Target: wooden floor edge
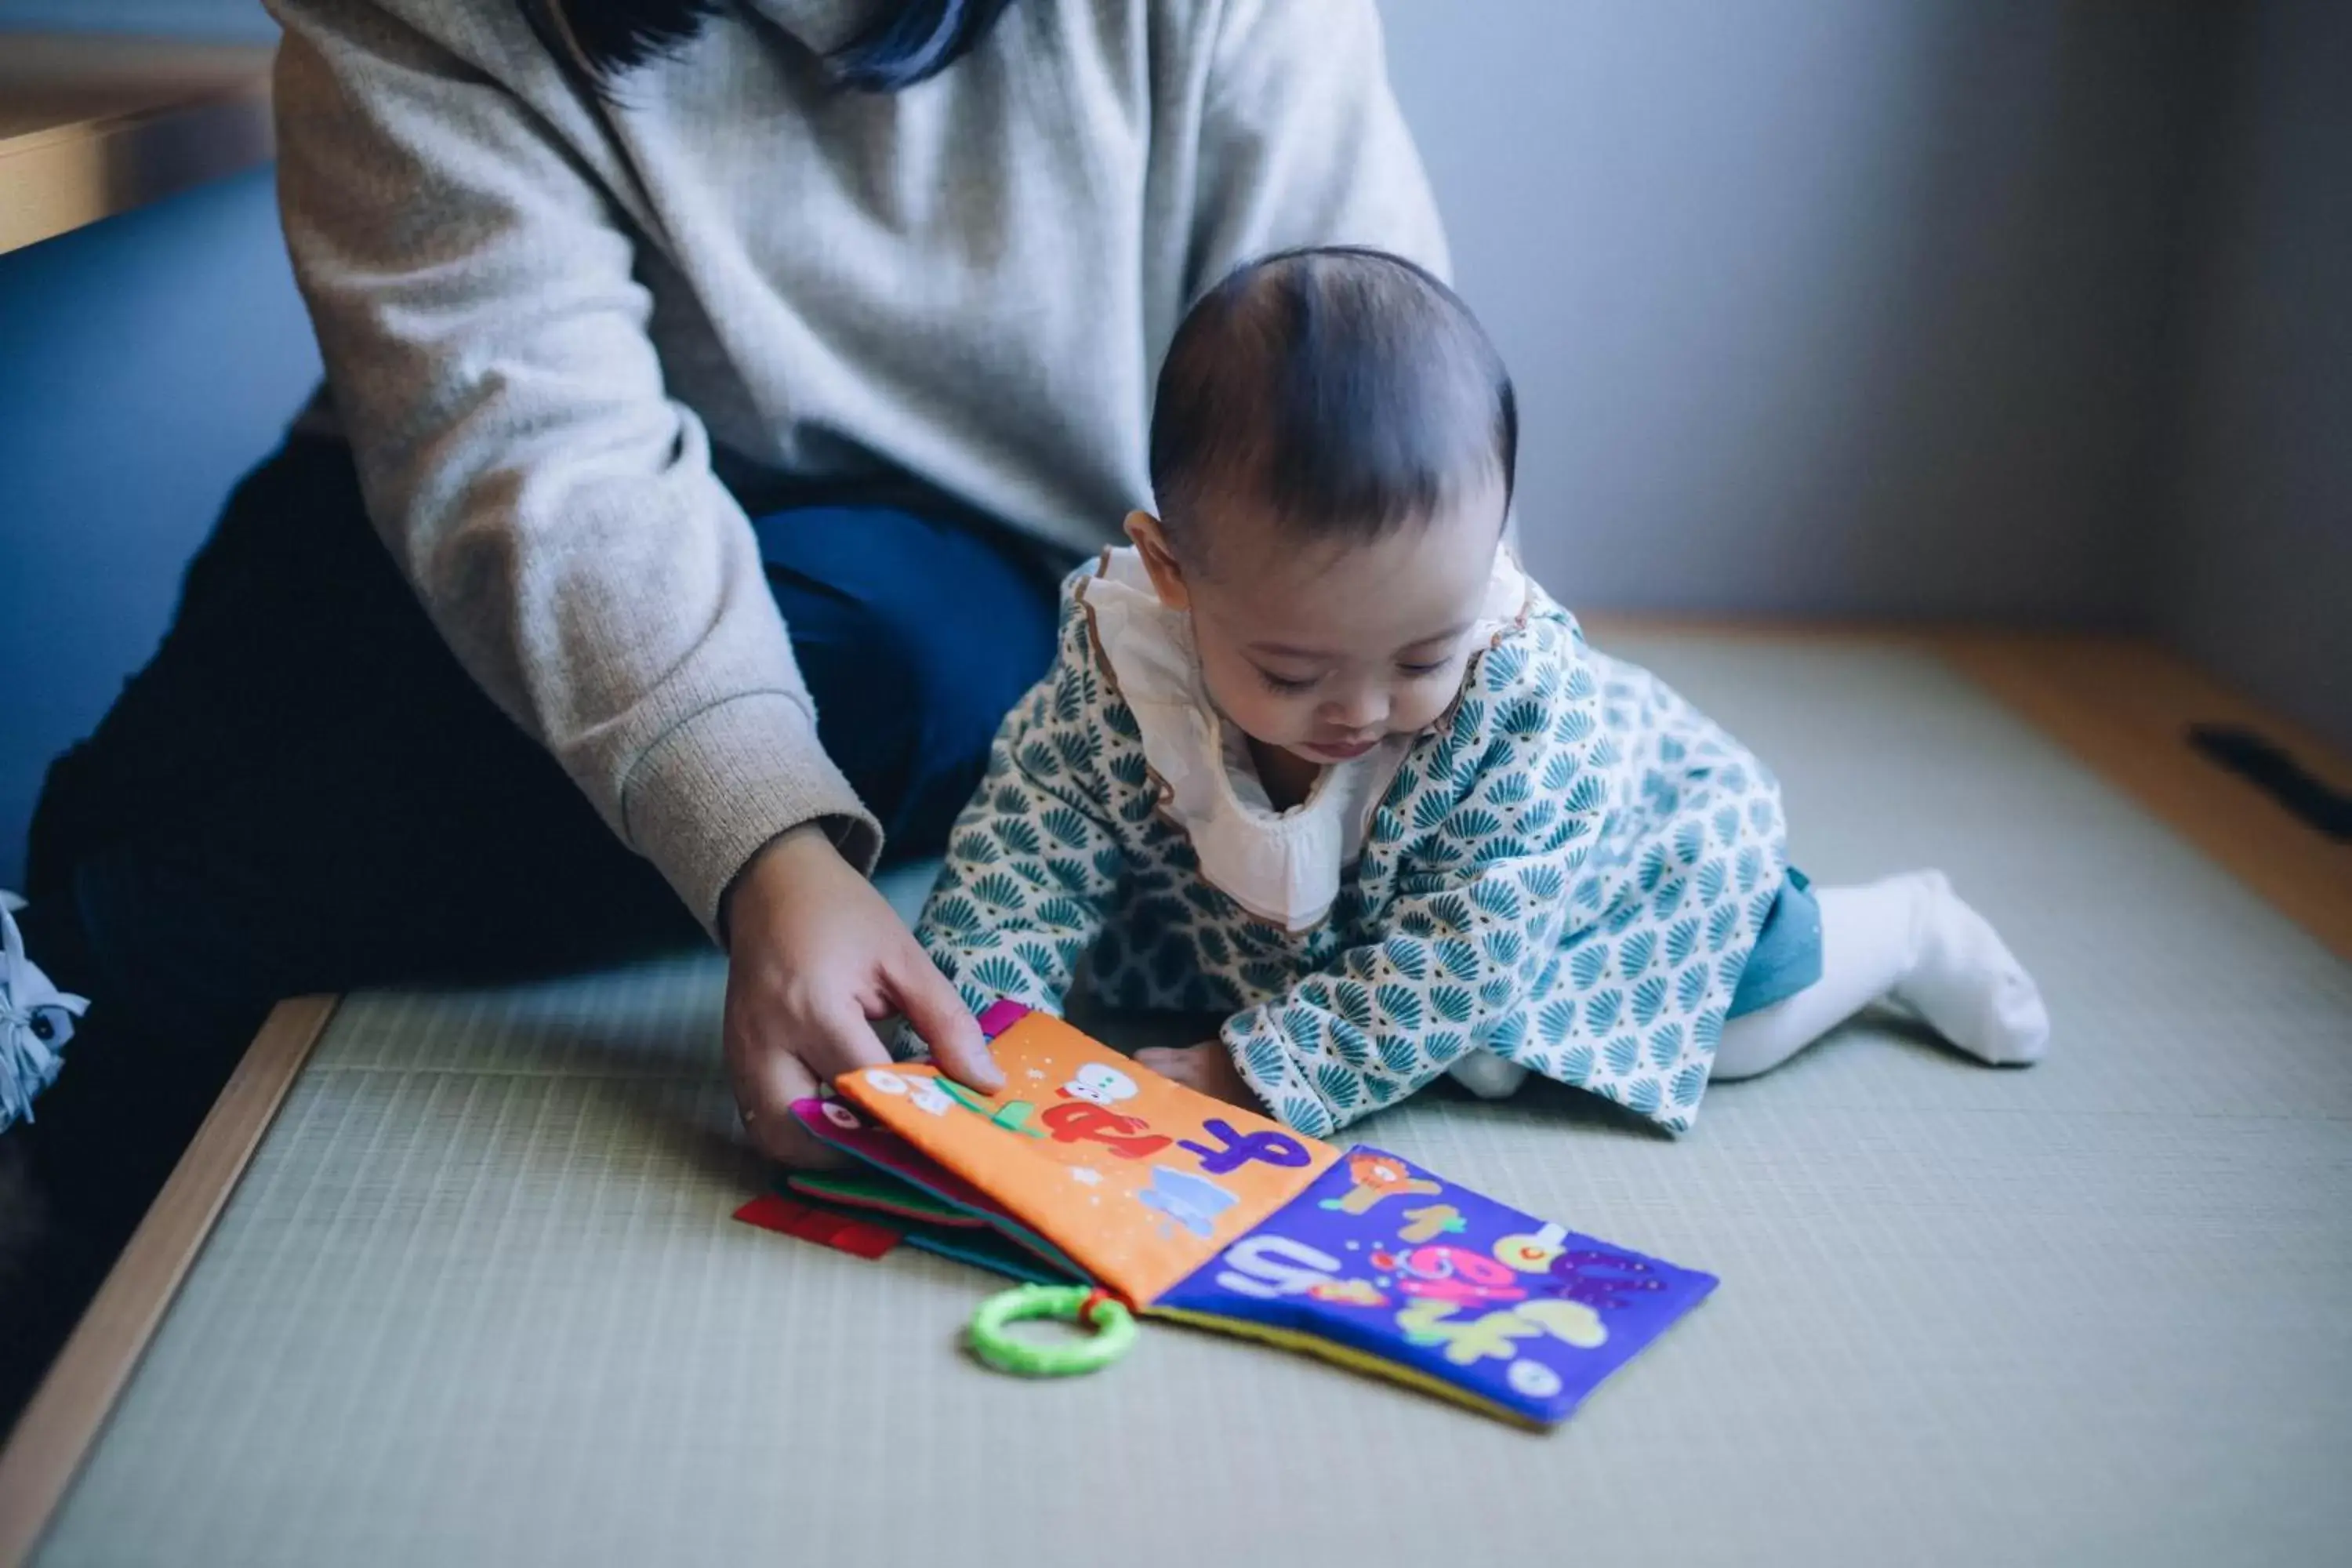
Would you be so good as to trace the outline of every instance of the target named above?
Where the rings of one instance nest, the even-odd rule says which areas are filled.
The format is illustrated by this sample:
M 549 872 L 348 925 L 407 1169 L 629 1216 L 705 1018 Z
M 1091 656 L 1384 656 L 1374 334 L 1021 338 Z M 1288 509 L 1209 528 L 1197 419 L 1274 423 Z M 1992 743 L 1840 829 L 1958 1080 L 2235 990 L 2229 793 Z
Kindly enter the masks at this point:
M 2340 959 L 2352 963 L 2352 852 L 2296 818 L 2264 791 L 2198 753 L 2187 742 L 2189 725 L 2208 721 L 2243 723 L 2284 742 L 2323 779 L 2352 780 L 2352 763 L 2308 731 L 2284 721 L 2152 642 L 2134 637 L 1979 633 L 1930 636 L 1914 642 L 2064 751 L 2073 760 L 2121 793 Z
M 2274 797 L 2190 749 L 2188 728 L 2201 721 L 2243 726 L 2281 745 L 2324 784 L 2352 791 L 2352 758 L 2306 726 L 2293 722 L 2144 634 L 2123 630 L 2003 627 L 1960 622 L 1815 621 L 1599 613 L 1580 619 L 1601 638 L 1664 637 L 1847 650 L 1905 649 L 1936 659 L 2143 809 L 2338 957 L 2352 963 L 2352 852 L 2292 816 Z
M 335 995 L 314 995 L 281 1001 L 267 1019 L 18 1421 L 0 1456 L 0 1568 L 15 1568 L 27 1561 L 213 1226 L 338 1004 Z

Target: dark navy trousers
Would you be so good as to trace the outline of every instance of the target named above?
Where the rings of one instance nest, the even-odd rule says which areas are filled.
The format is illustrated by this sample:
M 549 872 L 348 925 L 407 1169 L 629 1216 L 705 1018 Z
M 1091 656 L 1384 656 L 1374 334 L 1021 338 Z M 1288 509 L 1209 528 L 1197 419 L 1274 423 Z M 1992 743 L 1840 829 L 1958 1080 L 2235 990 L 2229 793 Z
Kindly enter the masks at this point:
M 53 764 L 36 814 L 28 858 L 32 950 L 60 984 L 91 997 L 94 1050 L 111 1019 L 157 1039 L 242 1041 L 277 997 L 380 984 L 496 981 L 603 963 L 699 940 L 698 927 L 650 866 L 616 841 L 555 763 L 477 689 L 439 638 L 366 520 L 349 448 L 334 441 L 299 437 L 242 482 L 187 575 L 175 624 L 92 736 Z M 754 523 L 773 590 L 818 710 L 822 742 L 885 828 L 893 859 L 935 854 L 980 775 L 999 721 L 1051 661 L 1056 601 L 1052 568 L 997 530 L 886 508 L 824 506 L 773 513 Z
M 194 1132 L 269 1005 L 285 995 L 393 984 L 493 982 L 589 966 L 702 942 L 700 930 L 655 871 L 614 839 L 558 766 L 475 688 L 441 641 L 367 522 L 348 448 L 299 437 L 247 477 L 187 574 L 174 625 L 91 736 L 52 765 L 31 828 L 23 923 L 31 954 L 62 987 L 91 998 L 57 1083 L 0 1144 L 0 1431 L 5 1430 Z M 979 776 L 998 721 L 1051 661 L 1055 610 L 1054 571 L 989 527 L 884 507 L 798 508 L 757 524 L 774 590 L 819 710 L 822 740 L 905 858 L 935 852 Z

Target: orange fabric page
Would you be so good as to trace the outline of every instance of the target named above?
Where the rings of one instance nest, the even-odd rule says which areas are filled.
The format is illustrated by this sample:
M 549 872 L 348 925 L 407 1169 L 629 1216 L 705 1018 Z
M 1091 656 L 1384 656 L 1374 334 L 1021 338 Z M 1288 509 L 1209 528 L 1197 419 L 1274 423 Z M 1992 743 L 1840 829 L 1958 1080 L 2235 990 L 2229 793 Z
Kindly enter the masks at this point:
M 932 1158 L 978 1185 L 1109 1288 L 1137 1305 L 1148 1304 L 1300 1193 L 1339 1152 L 1249 1111 L 1208 1098 L 1149 1071 L 1052 1016 L 1032 1013 L 1004 1031 L 992 1044 L 1008 1087 L 994 1097 L 982 1097 L 919 1063 L 855 1071 L 836 1080 L 837 1091 Z

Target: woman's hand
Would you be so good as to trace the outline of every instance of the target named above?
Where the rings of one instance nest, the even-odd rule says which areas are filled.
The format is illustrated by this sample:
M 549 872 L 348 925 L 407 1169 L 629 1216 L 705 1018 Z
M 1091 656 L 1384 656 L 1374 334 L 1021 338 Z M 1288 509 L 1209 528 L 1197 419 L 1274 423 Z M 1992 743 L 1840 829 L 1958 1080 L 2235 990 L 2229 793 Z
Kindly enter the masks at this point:
M 1003 1082 L 975 1022 L 958 994 L 879 893 L 842 858 L 824 832 L 811 825 L 782 835 L 754 857 L 729 891 L 721 915 L 730 953 L 723 1024 L 725 1058 L 744 1126 L 763 1152 L 785 1163 L 805 1167 L 839 1163 L 841 1159 L 799 1125 L 789 1108 L 842 1073 L 889 1060 L 868 1022 L 899 1014 L 908 1018 L 945 1073 L 977 1090 L 993 1093 Z

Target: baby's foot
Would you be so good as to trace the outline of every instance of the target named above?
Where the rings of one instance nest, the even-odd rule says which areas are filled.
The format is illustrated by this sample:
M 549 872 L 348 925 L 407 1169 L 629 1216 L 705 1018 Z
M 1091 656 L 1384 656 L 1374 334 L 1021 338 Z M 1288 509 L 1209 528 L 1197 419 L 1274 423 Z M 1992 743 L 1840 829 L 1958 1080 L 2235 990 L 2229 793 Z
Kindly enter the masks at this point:
M 1218 1100 L 1262 1113 L 1265 1108 L 1234 1064 L 1227 1049 L 1220 1041 L 1184 1047 L 1151 1047 L 1136 1052 L 1137 1063 L 1168 1079 Z
M 1916 1011 L 1936 1031 L 1962 1050 L 1990 1064 L 2012 1065 L 2037 1061 L 2047 1050 L 2050 1020 L 2038 987 L 1988 921 L 1955 893 L 1942 872 L 1923 870 L 1894 880 L 1909 890 L 1916 955 L 1908 973 L 1893 987 L 1892 998 Z
M 1506 1099 L 1517 1092 L 1528 1076 L 1528 1069 L 1484 1048 L 1467 1053 L 1453 1064 L 1448 1075 L 1477 1098 L 1489 1100 Z

